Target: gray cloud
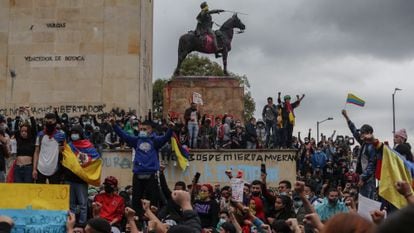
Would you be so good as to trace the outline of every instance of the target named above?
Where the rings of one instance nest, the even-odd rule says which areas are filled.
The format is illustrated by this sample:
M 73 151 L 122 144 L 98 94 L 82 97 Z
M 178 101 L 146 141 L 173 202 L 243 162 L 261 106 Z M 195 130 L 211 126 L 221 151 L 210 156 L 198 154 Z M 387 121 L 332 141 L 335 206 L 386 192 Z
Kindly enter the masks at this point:
M 405 127 L 410 135 L 414 135 L 414 127 L 410 103 L 414 96 L 412 91 L 414 84 L 410 77 L 414 72 L 414 48 L 412 44 L 414 37 L 414 0 L 351 0 L 347 1 L 335 0 L 256 0 L 230 0 L 224 1 L 212 0 L 208 2 L 211 8 L 219 8 L 244 12 L 249 14 L 239 16 L 247 28 L 246 32 L 235 36 L 228 63 L 230 71 L 240 74 L 246 74 L 250 80 L 252 94 L 257 104 L 256 116 L 260 117 L 262 108 L 268 96 L 276 97 L 278 91 L 292 95 L 305 93 L 306 97 L 301 105 L 296 111 L 298 118 L 295 130 L 304 132 L 311 127 L 316 134 L 316 122 L 330 116 L 334 117 L 333 121 L 326 122 L 320 127 L 328 133 L 335 129 L 341 134 L 350 134 L 340 113 L 348 92 L 352 92 L 367 100 L 366 108 L 347 106 L 348 111 L 357 124 L 368 123 L 373 125 L 378 136 L 390 140 L 392 128 L 391 94 L 395 86 L 404 89 L 396 95 L 397 128 Z M 154 79 L 170 77 L 175 67 L 177 56 L 178 37 L 187 31 L 195 28 L 195 18 L 199 10 L 199 2 L 189 0 L 171 1 L 173 0 L 155 1 L 154 20 Z M 232 14 L 225 13 L 212 17 L 218 24 L 223 22 Z M 221 60 L 214 60 L 213 56 L 208 57 L 221 64 Z

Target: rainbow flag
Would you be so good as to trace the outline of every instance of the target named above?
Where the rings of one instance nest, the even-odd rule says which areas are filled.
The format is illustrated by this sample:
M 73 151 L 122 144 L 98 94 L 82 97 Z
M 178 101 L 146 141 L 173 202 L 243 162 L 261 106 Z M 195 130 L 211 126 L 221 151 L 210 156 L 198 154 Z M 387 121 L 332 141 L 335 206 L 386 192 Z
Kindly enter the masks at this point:
M 362 107 L 365 105 L 365 101 L 353 94 L 349 93 L 347 97 L 346 103 L 348 103 L 356 105 Z
M 408 161 L 402 156 L 388 146 L 384 145 L 383 150 L 381 165 L 380 177 L 379 190 L 379 195 L 396 207 L 400 209 L 408 205 L 405 197 L 398 193 L 395 187 L 395 183 L 398 181 L 405 181 L 411 184 L 414 176 L 414 164 Z
M 63 155 L 62 165 L 73 172 L 76 175 L 89 184 L 95 186 L 99 186 L 101 178 L 102 162 L 100 155 L 89 140 L 79 140 L 65 145 Z M 88 155 L 82 158 L 81 153 Z
M 172 138 L 171 136 L 171 141 L 172 151 L 174 151 L 176 155 L 178 164 L 180 168 L 184 171 L 185 171 L 189 164 L 188 160 L 189 156 L 189 151 L 181 145 L 176 134 L 174 132 Z
M 32 184 L 21 184 L 15 183 L 13 184 L 0 184 L 0 215 L 5 215 L 11 217 L 14 221 L 14 226 L 11 232 L 66 232 L 66 225 L 67 215 L 69 208 L 69 202 L 70 190 L 69 185 Z

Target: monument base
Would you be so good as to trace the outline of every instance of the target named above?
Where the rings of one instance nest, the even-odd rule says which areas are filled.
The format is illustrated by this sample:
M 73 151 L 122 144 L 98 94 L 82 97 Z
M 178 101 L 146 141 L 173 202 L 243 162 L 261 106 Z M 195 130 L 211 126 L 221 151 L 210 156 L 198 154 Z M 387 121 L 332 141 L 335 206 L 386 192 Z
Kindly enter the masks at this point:
M 165 119 L 168 115 L 177 118 L 183 118 L 185 110 L 190 107 L 191 102 L 198 102 L 198 107 L 202 115 L 206 114 L 214 122 L 215 117 L 221 117 L 225 114 L 230 115 L 235 119 L 240 119 L 243 123 L 244 101 L 244 87 L 240 85 L 239 80 L 233 77 L 209 76 L 178 76 L 168 82 L 164 89 L 163 112 L 163 116 Z

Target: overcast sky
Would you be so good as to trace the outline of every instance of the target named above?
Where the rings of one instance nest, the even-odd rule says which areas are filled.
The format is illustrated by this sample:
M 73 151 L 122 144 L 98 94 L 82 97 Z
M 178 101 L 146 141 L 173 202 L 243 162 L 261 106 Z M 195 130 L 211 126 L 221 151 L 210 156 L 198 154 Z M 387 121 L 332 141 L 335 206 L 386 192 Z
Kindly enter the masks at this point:
M 329 135 L 335 128 L 339 134 L 350 135 L 340 111 L 344 108 L 346 96 L 350 91 L 366 101 L 366 106 L 362 108 L 352 105 L 346 107 L 350 117 L 358 127 L 365 123 L 371 124 L 377 137 L 383 140 L 392 140 L 392 93 L 396 87 L 404 89 L 396 93 L 396 128 L 406 128 L 410 143 L 414 142 L 414 113 L 413 109 L 414 93 L 414 0 L 236 0 L 212 0 L 208 2 L 210 9 L 222 9 L 243 12 L 249 15 L 238 15 L 247 27 L 245 33 L 235 35 L 228 61 L 228 69 L 234 73 L 247 75 L 250 82 L 252 95 L 256 102 L 256 117 L 261 118 L 261 112 L 268 96 L 277 97 L 277 92 L 293 96 L 304 93 L 306 97 L 295 111 L 297 118 L 296 131 L 306 132 L 308 128 L 312 128 L 316 139 L 316 122 L 331 117 L 335 118 L 320 125 L 320 131 Z M 195 18 L 199 11 L 199 6 L 202 1 L 188 0 L 155 0 L 154 13 L 154 79 L 171 77 L 177 61 L 177 44 L 180 35 L 195 28 L 196 22 Z M 220 25 L 232 14 L 222 13 L 212 17 Z M 221 64 L 221 60 L 216 60 L 212 54 L 208 56 Z

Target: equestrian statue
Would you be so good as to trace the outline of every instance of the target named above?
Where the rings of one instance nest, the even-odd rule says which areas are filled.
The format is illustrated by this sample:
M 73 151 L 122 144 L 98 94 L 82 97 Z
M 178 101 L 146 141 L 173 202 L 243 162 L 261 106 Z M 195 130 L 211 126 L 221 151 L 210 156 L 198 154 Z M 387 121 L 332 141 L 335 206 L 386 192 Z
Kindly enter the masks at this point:
M 238 17 L 236 12 L 233 16 L 223 23 L 219 30 L 213 31 L 212 29 L 213 23 L 211 14 L 218 14 L 226 11 L 221 9 L 213 10 L 209 10 L 206 2 L 203 2 L 200 6 L 201 10 L 197 17 L 197 25 L 195 31 L 190 31 L 186 34 L 182 35 L 179 40 L 178 51 L 178 59 L 177 66 L 174 72 L 175 77 L 180 74 L 180 68 L 182 63 L 188 54 L 194 51 L 210 54 L 215 54 L 216 58 L 222 57 L 223 63 L 223 70 L 225 75 L 228 75 L 227 68 L 227 60 L 228 54 L 231 49 L 231 44 L 234 33 L 234 28 L 240 29 L 239 33 L 241 33 L 245 30 L 245 26 Z

